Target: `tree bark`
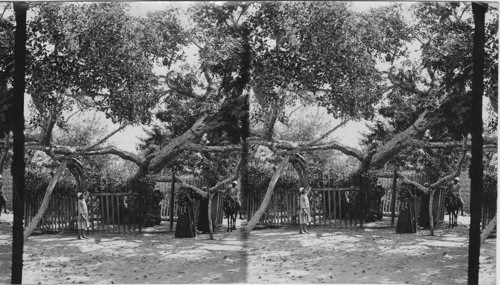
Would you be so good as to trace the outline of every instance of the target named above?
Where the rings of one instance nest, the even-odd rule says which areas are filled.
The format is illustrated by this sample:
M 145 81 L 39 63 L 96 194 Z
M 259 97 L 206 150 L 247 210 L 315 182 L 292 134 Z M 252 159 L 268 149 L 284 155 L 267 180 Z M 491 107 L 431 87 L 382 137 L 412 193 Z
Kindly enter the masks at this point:
M 433 231 L 435 226 L 437 222 L 437 218 L 436 214 L 438 209 L 438 204 L 434 202 L 438 199 L 440 192 L 435 188 L 430 188 L 430 190 L 422 197 L 420 205 L 420 214 L 418 218 L 418 226 L 422 227 L 431 231 L 431 235 L 433 235 Z
M 398 219 L 396 229 L 396 233 L 416 233 L 417 231 L 416 208 L 415 203 L 415 199 L 416 199 L 415 195 L 411 195 L 411 200 L 410 198 L 404 201 L 400 201 L 400 207 Z
M 68 163 L 67 165 L 68 169 L 75 179 L 77 183 L 77 186 L 78 192 L 84 193 L 88 192 L 87 189 L 87 181 L 84 168 L 82 164 L 77 160 L 73 157 Z
M 481 235 L 481 244 L 485 242 L 486 240 L 496 227 L 497 221 L 497 215 L 495 215 L 495 217 L 490 221 L 488 225 L 485 229 Z
M 50 199 L 54 188 L 66 165 L 68 161 L 64 160 L 59 166 L 56 172 L 53 176 L 47 188 L 41 205 L 37 213 L 24 232 L 24 241 L 27 241 L 29 237 L 33 232 L 42 218 L 49 205 Z
M 240 218 L 243 211 L 248 217 L 248 209 L 245 208 L 247 197 L 251 196 L 248 178 L 248 167 L 250 156 L 249 145 L 248 140 L 250 128 L 250 119 L 249 102 L 249 98 L 247 95 L 245 100 L 243 109 L 245 113 L 241 119 L 242 126 L 241 129 L 241 133 L 242 145 L 241 154 L 240 183 L 240 191 L 239 196 L 241 204 L 244 208 L 240 210 Z
M 212 211 L 212 202 L 213 194 L 209 193 L 208 196 L 208 218 L 209 230 L 209 234 L 210 240 L 213 240 L 213 228 Z
M 170 207 L 169 211 L 170 221 L 170 229 L 172 232 L 173 228 L 173 222 L 174 212 L 175 194 L 175 173 L 172 167 L 172 177 L 171 184 L 170 203 Z
M 469 172 L 471 183 L 471 199 L 470 204 L 471 218 L 469 236 L 468 284 L 478 284 L 479 276 L 480 238 L 481 206 L 482 202 L 483 174 L 483 150 L 482 146 L 483 142 L 482 133 L 482 106 L 484 67 L 484 36 L 485 15 L 487 8 L 487 4 L 481 4 L 473 3 L 472 8 L 475 28 L 473 42 L 473 51 L 472 55 L 473 59 L 472 94 L 471 121 L 471 162 Z
M 376 152 L 373 156 L 371 160 L 371 168 L 377 168 L 382 166 L 393 157 L 403 149 L 412 143 L 412 139 L 417 136 L 421 134 L 431 127 L 442 121 L 442 119 L 435 117 L 431 116 L 427 111 L 423 111 L 417 119 L 412 125 L 403 131 L 395 135 L 392 139 L 376 150 Z
M 309 172 L 307 164 L 307 161 L 299 154 L 295 154 L 291 156 L 290 161 L 291 165 L 293 166 L 297 173 L 299 177 L 299 182 L 301 187 L 305 187 L 305 188 L 309 187 Z
M 271 199 L 276 183 L 285 167 L 289 161 L 290 155 L 286 155 L 276 170 L 270 182 L 263 200 L 259 208 L 254 215 L 245 228 L 242 228 L 242 234 L 243 238 L 247 238 L 260 219 L 264 213 Z
M 396 190 L 397 184 L 397 166 L 394 167 L 393 182 L 392 192 L 391 207 L 391 227 L 395 226 L 394 225 L 395 219 L 395 213 L 397 193 L 396 194 L 397 188 Z
M 430 190 L 429 197 L 429 205 L 428 203 L 429 211 L 429 221 L 430 235 L 433 236 L 434 236 L 434 224 L 433 203 L 435 190 Z
M 218 122 L 210 120 L 208 115 L 204 114 L 185 132 L 181 135 L 171 140 L 169 144 L 163 148 L 153 154 L 154 158 L 153 157 L 149 166 L 148 170 L 155 173 L 160 171 L 165 167 L 170 166 L 173 162 L 175 157 L 185 150 L 185 145 L 189 143 L 193 143 L 198 141 L 201 137 L 206 132 L 215 128 L 219 125 Z
M 14 2 L 14 11 L 16 20 L 15 43 L 14 59 L 15 61 L 13 111 L 14 116 L 13 121 L 13 158 L 11 170 L 13 178 L 13 208 L 14 212 L 13 231 L 12 254 L 11 284 L 22 284 L 23 252 L 23 244 L 24 246 L 23 233 L 24 205 L 25 181 L 25 165 L 24 156 L 25 150 L 24 146 L 25 142 L 24 131 L 24 103 L 25 81 L 26 51 L 26 16 L 29 4 L 25 2 Z

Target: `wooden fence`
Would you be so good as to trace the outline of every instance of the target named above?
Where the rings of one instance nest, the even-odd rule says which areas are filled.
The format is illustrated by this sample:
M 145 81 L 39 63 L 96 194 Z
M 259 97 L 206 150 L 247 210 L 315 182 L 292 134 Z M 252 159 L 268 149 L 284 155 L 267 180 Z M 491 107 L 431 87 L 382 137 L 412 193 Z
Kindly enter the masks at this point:
M 141 200 L 136 194 L 130 193 L 94 193 L 89 195 L 87 203 L 89 214 L 89 229 L 93 231 L 125 232 L 138 231 L 142 231 L 143 216 L 141 214 Z M 52 195 L 49 205 L 37 227 L 39 229 L 61 231 L 77 229 L 77 198 L 72 196 Z M 27 226 L 32 221 L 38 210 L 41 204 L 43 196 L 32 196 L 26 200 L 25 207 L 25 225 Z
M 355 188 L 345 188 L 333 189 L 313 188 L 310 195 L 311 222 L 310 225 L 320 227 L 349 227 L 361 225 L 361 221 L 354 213 L 350 204 L 349 197 L 355 196 L 359 189 Z M 299 203 L 299 191 L 290 190 L 288 191 L 278 191 L 274 192 L 270 203 L 258 223 L 267 225 L 292 226 L 298 225 Z M 261 201 L 255 195 L 251 202 L 248 211 L 250 217 L 254 215 L 260 205 Z
M 359 192 L 359 188 L 349 185 L 336 183 L 335 181 L 345 181 L 349 180 L 337 177 L 335 172 L 331 171 L 327 171 L 316 176 L 312 177 L 310 182 L 312 189 L 309 196 L 312 222 L 309 225 L 319 227 L 348 227 L 357 226 L 362 224 L 356 212 L 353 208 L 354 201 Z M 297 181 L 297 186 L 293 182 L 288 187 L 280 186 L 275 188 L 270 202 L 266 210 L 260 219 L 259 224 L 271 226 L 295 226 L 299 224 L 298 216 L 299 214 L 299 201 L 298 180 L 294 170 L 288 170 L 281 177 L 288 177 L 284 181 Z M 265 195 L 267 189 L 263 186 L 262 189 L 251 189 L 251 193 L 243 195 L 243 210 L 249 220 L 253 216 L 260 206 Z M 346 183 L 352 183 L 351 180 Z
M 37 226 L 38 229 L 53 230 L 76 230 L 77 226 L 76 224 L 77 214 L 77 197 L 72 197 L 57 195 L 52 195 L 52 196 L 47 209 Z M 24 215 L 25 227 L 32 221 L 38 210 L 42 202 L 43 196 L 27 196 L 25 200 Z
M 486 203 L 483 203 L 482 211 L 481 228 L 483 231 L 486 227 L 494 217 L 496 213 L 496 209 L 492 209 L 489 207 L 484 204 Z
M 90 229 L 94 231 L 121 232 L 142 231 L 142 225 L 144 222 L 144 218 L 142 209 L 145 207 L 144 202 L 136 193 L 95 193 L 90 195 L 88 201 Z
M 383 214 L 387 216 L 391 215 L 392 208 L 391 208 L 393 196 L 396 198 L 395 205 L 395 216 L 399 215 L 400 202 L 397 197 L 397 193 L 393 195 L 394 188 L 398 192 L 402 185 L 401 179 L 396 179 L 396 185 L 394 185 L 394 172 L 385 172 L 383 173 L 378 173 L 378 181 L 382 186 L 385 190 L 385 194 L 382 199 Z M 443 221 L 446 210 L 444 206 L 444 197 L 446 189 L 444 188 L 440 188 L 435 190 L 434 202 L 437 208 L 436 219 L 437 222 Z M 403 174 L 410 179 L 417 182 L 421 184 L 430 183 L 429 178 L 423 174 L 419 174 L 410 172 L 407 172 Z M 422 202 L 420 197 L 416 197 L 417 201 L 415 201 L 417 206 L 417 211 L 420 211 L 420 206 Z
M 161 191 L 163 195 L 163 199 L 160 203 L 160 211 L 161 219 L 165 221 L 177 221 L 177 200 L 179 185 L 178 183 L 174 183 L 174 192 L 172 189 L 171 177 L 166 177 L 158 182 L 156 189 Z M 223 194 L 219 192 L 215 192 L 212 198 L 212 210 L 213 224 L 216 226 L 223 224 L 223 210 L 222 206 Z M 208 180 L 196 177 L 197 178 L 189 177 L 184 179 L 188 184 L 193 185 L 199 188 L 212 186 Z M 197 222 L 199 214 L 199 207 L 200 201 L 198 200 L 194 206 L 195 222 Z M 173 192 L 174 199 L 171 198 Z
M 385 191 L 385 195 L 382 198 L 382 211 L 385 217 L 386 216 L 390 216 L 392 212 L 392 208 L 391 208 L 393 196 L 392 194 L 393 190 L 393 183 L 392 178 L 379 178 L 378 180 L 381 184 Z M 399 215 L 399 212 L 400 202 L 397 198 L 397 194 L 396 196 L 395 205 L 395 216 Z M 397 183 L 397 188 L 399 188 L 401 183 Z

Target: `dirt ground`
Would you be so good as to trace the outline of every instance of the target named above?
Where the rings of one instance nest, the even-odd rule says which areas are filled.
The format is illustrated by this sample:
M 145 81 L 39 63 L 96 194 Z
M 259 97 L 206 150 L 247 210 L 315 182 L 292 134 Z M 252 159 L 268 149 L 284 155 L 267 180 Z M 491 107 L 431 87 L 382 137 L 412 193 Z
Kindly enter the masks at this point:
M 152 231 L 139 234 L 112 234 L 91 233 L 89 240 L 77 240 L 75 236 L 68 234 L 49 234 L 32 236 L 25 245 L 23 282 L 36 284 L 111 283 L 358 283 L 467 284 L 468 228 L 469 217 L 460 217 L 458 228 L 450 229 L 440 226 L 433 237 L 425 229 L 416 234 L 396 234 L 394 228 L 390 228 L 388 218 L 376 224 L 369 224 L 363 229 L 312 228 L 309 235 L 299 235 L 296 228 L 263 229 L 254 231 L 246 241 L 240 238 L 239 232 L 216 232 L 214 240 L 209 240 L 207 235 L 200 235 L 196 238 L 184 239 L 175 239 L 172 232 Z M 12 215 L 2 215 L 0 219 L 0 283 L 10 283 L 11 227 Z M 480 284 L 496 284 L 496 239 L 488 239 L 481 250 Z

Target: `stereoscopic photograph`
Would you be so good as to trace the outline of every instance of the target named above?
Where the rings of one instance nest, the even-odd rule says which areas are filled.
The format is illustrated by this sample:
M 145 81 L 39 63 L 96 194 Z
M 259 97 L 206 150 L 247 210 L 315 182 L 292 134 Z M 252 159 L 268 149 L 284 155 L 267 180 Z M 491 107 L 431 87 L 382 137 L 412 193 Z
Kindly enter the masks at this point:
M 0 2 L 0 283 L 20 284 L 241 284 L 496 284 L 496 252 L 498 145 L 498 2 L 217 1 L 207 2 L 68 2 Z

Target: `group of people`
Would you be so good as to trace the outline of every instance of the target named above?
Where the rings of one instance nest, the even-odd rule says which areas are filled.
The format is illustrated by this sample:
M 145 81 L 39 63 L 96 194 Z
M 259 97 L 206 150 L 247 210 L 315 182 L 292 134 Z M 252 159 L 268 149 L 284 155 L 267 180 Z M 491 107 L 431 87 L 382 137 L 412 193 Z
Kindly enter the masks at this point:
M 175 234 L 175 238 L 185 238 L 196 237 L 197 230 L 202 233 L 208 233 L 210 229 L 208 217 L 208 197 L 203 198 L 188 188 L 181 188 L 178 198 L 178 208 L 177 212 L 178 216 Z M 82 192 L 77 193 L 78 201 L 77 206 L 78 216 L 77 220 L 78 232 L 78 239 L 88 239 L 86 232 L 89 224 L 88 217 L 88 210 L 86 202 L 86 195 Z M 307 229 L 307 225 L 311 220 L 309 200 L 307 196 L 306 188 L 299 187 L 300 197 L 299 201 L 300 211 L 299 216 L 300 234 L 309 233 Z M 225 194 L 227 197 L 231 197 L 241 207 L 240 193 L 237 181 L 233 181 Z M 201 199 L 200 203 L 198 223 L 195 223 L 194 205 L 195 201 Z M 207 191 L 207 187 L 203 187 L 202 191 Z
M 175 238 L 185 238 L 196 237 L 197 232 L 204 234 L 210 231 L 208 212 L 208 208 L 209 198 L 198 195 L 195 192 L 188 188 L 181 188 L 178 198 L 177 223 L 175 231 Z M 237 181 L 233 181 L 230 186 L 226 189 L 225 196 L 234 200 L 241 208 L 240 189 Z M 200 200 L 200 205 L 198 213 L 198 220 L 195 224 L 194 204 L 196 200 Z M 202 190 L 208 192 L 207 187 L 203 187 Z M 214 230 L 215 226 L 213 223 L 212 230 Z M 241 212 L 240 217 L 241 219 Z
M 200 233 L 208 233 L 210 229 L 208 217 L 208 197 L 203 198 L 188 188 L 181 188 L 178 198 L 178 216 L 175 234 L 175 238 L 183 238 L 196 237 L 197 228 Z M 300 187 L 299 190 L 300 194 L 299 203 L 299 234 L 309 233 L 307 226 L 311 221 L 311 216 L 310 205 L 308 195 L 310 188 Z M 78 229 L 78 239 L 87 239 L 86 232 L 88 228 L 88 212 L 87 205 L 85 201 L 86 197 L 85 193 L 77 193 L 78 201 L 78 217 L 77 221 Z M 241 208 L 240 192 L 237 181 L 233 181 L 227 189 L 225 193 L 226 197 L 230 197 L 236 201 Z M 460 189 L 459 179 L 457 176 L 450 185 L 449 191 L 459 197 L 463 206 L 463 201 Z M 194 210 L 194 202 L 201 199 L 200 203 L 198 223 L 195 223 Z M 0 193 L 2 188 L 2 178 L 0 174 Z M 1 203 L 5 198 L 1 192 L 0 201 Z M 208 192 L 207 188 L 203 186 L 203 191 Z M 462 205 L 462 215 L 464 215 Z
M 196 229 L 202 233 L 209 233 L 208 210 L 208 197 L 204 198 L 201 198 L 200 205 L 198 222 L 196 226 L 195 222 L 194 207 L 193 207 L 196 200 L 200 199 L 191 189 L 183 187 L 178 197 L 178 217 L 175 232 L 175 238 L 183 238 L 196 237 Z M 309 193 L 305 187 L 299 187 L 300 194 L 299 205 L 300 210 L 299 215 L 300 234 L 309 233 L 307 226 L 311 221 L 310 206 L 309 200 L 307 194 Z M 239 206 L 241 208 L 240 192 L 237 181 L 233 181 L 226 191 L 225 193 L 226 197 L 234 200 Z M 206 186 L 201 190 L 207 191 Z

